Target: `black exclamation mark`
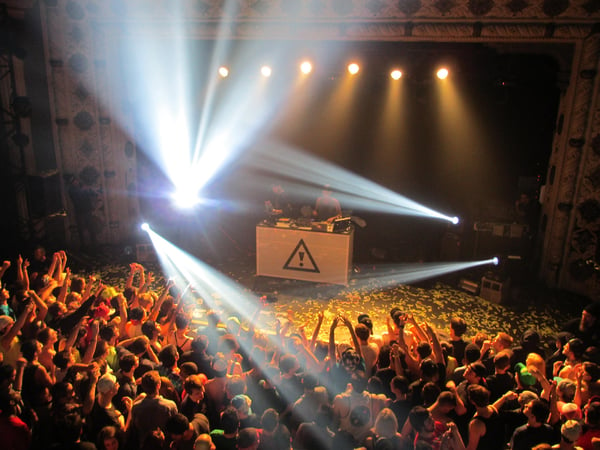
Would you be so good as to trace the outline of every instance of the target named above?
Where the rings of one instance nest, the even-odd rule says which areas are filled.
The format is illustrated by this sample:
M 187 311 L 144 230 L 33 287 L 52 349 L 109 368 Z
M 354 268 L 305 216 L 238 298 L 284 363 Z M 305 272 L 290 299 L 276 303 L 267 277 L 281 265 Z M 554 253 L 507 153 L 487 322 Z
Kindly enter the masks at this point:
M 305 253 L 301 251 L 299 253 L 300 263 L 300 267 L 303 267 L 303 261 L 304 255 Z

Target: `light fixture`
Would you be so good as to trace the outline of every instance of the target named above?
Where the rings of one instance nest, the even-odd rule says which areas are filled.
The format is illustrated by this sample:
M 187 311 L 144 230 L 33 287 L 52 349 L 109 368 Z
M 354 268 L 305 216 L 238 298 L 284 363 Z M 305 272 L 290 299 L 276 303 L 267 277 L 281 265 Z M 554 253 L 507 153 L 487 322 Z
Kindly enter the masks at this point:
M 356 63 L 350 63 L 348 66 L 348 72 L 352 75 L 354 75 L 358 73 L 360 69 L 359 65 Z
M 226 67 L 224 66 L 220 66 L 218 70 L 219 75 L 223 78 L 226 78 L 229 74 L 229 69 Z
M 447 68 L 446 68 L 443 67 L 438 70 L 436 76 L 437 74 L 438 79 L 440 79 L 442 80 L 447 78 L 449 74 L 449 72 Z
M 312 72 L 313 66 L 312 68 L 312 64 L 308 61 L 303 61 L 300 65 L 300 69 L 302 73 L 306 75 Z
M 266 65 L 261 67 L 261 74 L 265 77 L 270 77 L 272 73 L 272 68 Z
M 402 72 L 398 69 L 393 69 L 390 74 L 391 78 L 395 80 L 399 80 L 402 76 Z

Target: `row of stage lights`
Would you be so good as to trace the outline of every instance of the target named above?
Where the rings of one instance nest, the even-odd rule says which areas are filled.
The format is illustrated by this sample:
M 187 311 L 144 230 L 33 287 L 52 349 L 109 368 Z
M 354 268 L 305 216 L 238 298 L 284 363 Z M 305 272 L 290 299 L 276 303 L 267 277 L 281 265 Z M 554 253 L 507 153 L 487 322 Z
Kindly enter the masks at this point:
M 312 63 L 308 61 L 304 61 L 299 65 L 299 69 L 302 74 L 308 75 L 313 71 L 313 67 Z M 355 63 L 351 63 L 347 65 L 347 70 L 350 75 L 357 75 L 361 69 L 359 64 Z M 260 68 L 261 75 L 266 78 L 270 77 L 273 72 L 272 66 L 264 65 Z M 437 69 L 436 75 L 438 79 L 446 79 L 449 74 L 449 70 L 444 67 Z M 228 77 L 230 72 L 228 67 L 222 65 L 218 70 L 219 75 L 222 79 Z M 400 69 L 394 69 L 390 71 L 390 77 L 394 80 L 399 80 L 403 74 Z

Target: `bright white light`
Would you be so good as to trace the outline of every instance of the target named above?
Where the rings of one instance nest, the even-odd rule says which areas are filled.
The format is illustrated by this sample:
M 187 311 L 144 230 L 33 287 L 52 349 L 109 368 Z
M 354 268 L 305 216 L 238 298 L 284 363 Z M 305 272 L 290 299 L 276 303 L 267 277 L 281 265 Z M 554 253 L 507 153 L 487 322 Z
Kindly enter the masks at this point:
M 459 219 L 459 218 L 455 216 L 456 217 L 453 217 L 451 221 L 454 225 L 458 224 L 460 220 Z
M 354 75 L 358 73 L 360 69 L 359 65 L 355 63 L 352 63 L 348 65 L 348 72 L 352 75 Z
M 448 69 L 446 68 L 440 68 L 437 72 L 437 77 L 440 79 L 445 79 L 448 77 L 449 73 Z
M 218 70 L 219 75 L 223 78 L 226 78 L 229 74 L 229 70 L 227 67 L 223 66 L 221 66 Z
M 391 78 L 395 80 L 399 80 L 402 76 L 402 72 L 400 70 L 396 69 L 390 73 Z
M 312 72 L 312 65 L 309 61 L 305 61 L 301 63 L 300 68 L 301 72 L 304 74 L 308 74 Z
M 494 257 L 493 259 L 492 257 L 492 265 L 493 263 L 496 267 L 499 263 L 499 259 L 498 257 Z
M 265 77 L 270 77 L 272 73 L 272 71 L 271 67 L 265 65 L 261 67 L 261 74 Z
M 150 227 L 148 223 L 144 222 L 145 223 L 142 223 L 140 227 L 143 231 L 148 232 L 150 229 Z
M 198 195 L 192 192 L 188 191 L 178 191 L 174 193 L 173 192 L 172 197 L 174 202 L 177 207 L 183 209 L 191 209 L 200 202 Z

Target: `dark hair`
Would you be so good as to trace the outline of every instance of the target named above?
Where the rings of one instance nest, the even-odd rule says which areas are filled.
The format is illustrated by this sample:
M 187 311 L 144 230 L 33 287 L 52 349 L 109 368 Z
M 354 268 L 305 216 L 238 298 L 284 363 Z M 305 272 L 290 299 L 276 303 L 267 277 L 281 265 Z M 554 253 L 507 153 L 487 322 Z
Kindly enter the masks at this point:
M 200 353 L 205 351 L 208 347 L 209 341 L 207 336 L 203 335 L 199 335 L 193 339 L 191 343 L 191 349 L 195 352 L 196 352 Z
M 237 449 L 244 449 L 249 448 L 256 444 L 259 440 L 258 430 L 252 427 L 248 427 L 239 431 L 237 439 Z
M 429 342 L 419 342 L 419 343 L 416 348 L 417 353 L 421 359 L 422 360 L 428 357 L 432 354 L 432 348 Z
M 178 354 L 177 347 L 173 343 L 162 348 L 158 355 L 158 358 L 162 365 L 167 368 L 171 368 L 176 365 L 177 361 Z
M 414 406 L 410 411 L 408 417 L 410 423 L 413 429 L 418 432 L 422 430 L 426 420 L 430 417 L 430 412 L 425 407 L 421 406 Z
M 165 428 L 168 433 L 176 435 L 180 435 L 189 429 L 189 421 L 186 416 L 180 413 L 177 413 L 172 416 L 168 418 L 166 423 Z
M 161 379 L 159 374 L 156 370 L 152 370 L 147 372 L 142 376 L 141 384 L 142 390 L 148 394 L 153 394 L 158 391 L 161 385 Z
M 25 341 L 21 346 L 21 352 L 23 356 L 28 362 L 32 362 L 38 349 L 38 341 L 34 339 L 32 339 Z
M 231 434 L 236 432 L 239 428 L 239 417 L 237 409 L 231 406 L 229 406 L 222 412 L 221 417 L 221 427 L 225 434 Z
M 441 388 L 435 383 L 430 381 L 423 385 L 421 394 L 424 406 L 429 406 L 433 404 L 437 399 L 441 392 Z
M 470 343 L 465 347 L 465 350 L 464 357 L 467 363 L 468 364 L 473 363 L 477 361 L 481 358 L 481 353 L 480 349 L 476 344 Z
M 588 406 L 586 410 L 586 423 L 594 427 L 600 425 L 600 402 L 596 401 L 592 401 Z
M 538 399 L 533 401 L 532 399 L 530 409 L 531 413 L 535 418 L 537 422 L 541 423 L 545 423 L 550 413 L 550 409 L 548 403 L 544 400 Z
M 70 350 L 63 350 L 58 352 L 53 356 L 52 363 L 58 368 L 62 370 L 66 369 L 70 360 L 71 353 Z
M 494 356 L 494 360 L 493 360 L 495 368 L 497 369 L 502 370 L 510 366 L 510 355 L 508 351 L 504 350 Z
M 272 408 L 269 408 L 264 411 L 260 421 L 261 427 L 265 430 L 270 432 L 274 431 L 279 423 L 279 415 L 276 410 Z
M 467 392 L 469 400 L 477 407 L 484 407 L 488 405 L 490 397 L 490 392 L 484 387 L 480 385 L 472 384 L 467 387 Z
M 365 341 L 369 339 L 371 333 L 369 329 L 365 324 L 359 323 L 354 328 L 356 336 L 361 340 Z
M 186 314 L 182 313 L 178 313 L 175 318 L 175 325 L 178 330 L 184 329 L 188 326 L 190 321 L 188 316 Z
M 136 357 L 134 354 L 130 353 L 125 353 L 119 360 L 119 365 L 120 369 L 124 372 L 129 372 L 135 366 L 137 362 Z
M 282 374 L 283 373 L 287 373 L 291 370 L 297 366 L 297 358 L 295 355 L 289 354 L 286 354 L 282 355 L 279 361 L 279 368 Z
M 461 337 L 467 330 L 467 325 L 463 318 L 457 317 L 453 317 L 450 322 L 450 326 L 454 332 L 454 333 L 457 337 Z
M 141 327 L 141 332 L 150 339 L 152 339 L 155 332 L 159 330 L 156 324 L 157 323 L 152 320 L 148 320 L 143 323 Z
M 129 311 L 129 319 L 133 321 L 140 321 L 144 318 L 145 312 L 145 311 L 142 307 L 138 306 L 133 308 Z
M 103 340 L 108 342 L 116 336 L 116 334 L 114 325 L 110 325 L 108 324 L 101 327 L 99 333 L 99 337 Z
M 187 394 L 191 394 L 192 390 L 200 390 L 204 391 L 204 387 L 203 380 L 202 376 L 198 375 L 199 374 L 195 374 L 187 377 L 184 383 L 184 388 Z
M 395 375 L 392 379 L 390 383 L 393 388 L 400 391 L 403 394 L 408 394 L 409 388 L 409 383 L 405 376 Z
M 49 327 L 44 327 L 38 331 L 36 338 L 42 345 L 46 345 L 49 341 L 51 328 Z

